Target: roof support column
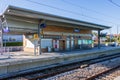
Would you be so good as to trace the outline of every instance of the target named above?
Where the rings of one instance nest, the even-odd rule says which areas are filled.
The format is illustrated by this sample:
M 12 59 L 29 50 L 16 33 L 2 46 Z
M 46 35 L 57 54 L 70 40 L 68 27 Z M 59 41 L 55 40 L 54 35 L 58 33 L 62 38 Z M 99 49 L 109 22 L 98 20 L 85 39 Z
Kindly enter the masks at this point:
M 3 37 L 2 24 L 2 18 L 0 16 L 0 54 L 3 54 Z
M 45 21 L 46 20 L 40 19 L 38 25 L 38 38 L 39 50 L 39 55 L 43 54 L 42 53 L 41 42 L 43 34 L 43 28 L 47 27 L 46 26 Z
M 39 48 L 39 55 L 43 54 L 42 53 L 41 44 L 41 37 L 42 39 L 41 34 L 42 29 L 41 29 L 40 25 L 42 21 L 43 20 L 40 20 L 38 26 L 38 42 L 39 46 L 38 44 Z
M 100 49 L 100 30 L 98 30 L 98 49 Z

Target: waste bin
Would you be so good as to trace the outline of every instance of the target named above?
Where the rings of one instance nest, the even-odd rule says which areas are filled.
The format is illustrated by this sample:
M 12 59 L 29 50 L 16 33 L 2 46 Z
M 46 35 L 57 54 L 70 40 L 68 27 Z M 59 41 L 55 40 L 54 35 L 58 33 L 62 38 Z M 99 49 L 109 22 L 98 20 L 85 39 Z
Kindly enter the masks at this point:
M 49 45 L 48 50 L 48 52 L 51 52 L 51 47 Z

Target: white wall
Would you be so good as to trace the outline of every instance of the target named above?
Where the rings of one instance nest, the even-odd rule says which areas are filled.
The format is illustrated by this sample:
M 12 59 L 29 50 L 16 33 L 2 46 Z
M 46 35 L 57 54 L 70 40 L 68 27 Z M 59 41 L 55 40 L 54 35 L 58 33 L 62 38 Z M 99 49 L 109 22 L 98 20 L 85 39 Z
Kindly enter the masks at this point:
M 41 48 L 53 47 L 52 46 L 52 39 L 42 39 L 41 42 Z M 34 48 L 34 45 L 38 45 L 38 40 L 32 40 L 26 39 L 26 47 L 30 48 Z

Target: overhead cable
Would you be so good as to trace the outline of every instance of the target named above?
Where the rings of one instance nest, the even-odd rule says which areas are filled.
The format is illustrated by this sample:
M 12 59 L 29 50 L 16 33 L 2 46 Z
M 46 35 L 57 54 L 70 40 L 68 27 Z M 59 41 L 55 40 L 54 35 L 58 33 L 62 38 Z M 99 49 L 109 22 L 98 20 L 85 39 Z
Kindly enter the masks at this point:
M 117 24 L 118 25 L 117 23 L 114 23 L 110 21 L 102 20 L 103 19 L 95 18 L 95 17 L 92 17 L 84 14 L 82 14 L 78 12 L 74 12 L 70 10 L 62 9 L 62 8 L 58 8 L 58 7 L 50 6 L 51 5 L 43 4 L 43 3 L 39 3 L 40 2 L 32 1 L 32 0 L 25 0 L 32 3 L 35 3 L 35 4 L 42 5 L 42 6 L 45 6 L 50 8 L 55 9 L 60 11 L 63 11 L 68 13 L 72 13 L 72 14 L 80 15 L 91 19 L 99 20 L 99 21 L 107 22 L 107 23 Z M 119 25 L 120 25 L 120 24 Z
M 118 7 L 120 7 L 120 5 L 116 3 L 112 0 L 108 0 L 109 2 Z
M 69 5 L 78 7 L 87 11 L 89 11 L 93 13 L 100 14 L 98 15 L 103 15 L 103 16 L 111 18 L 111 19 L 120 20 L 120 18 L 116 18 L 107 14 L 102 13 L 91 9 L 89 9 L 85 7 L 78 5 L 66 0 L 60 0 L 67 4 L 69 4 Z

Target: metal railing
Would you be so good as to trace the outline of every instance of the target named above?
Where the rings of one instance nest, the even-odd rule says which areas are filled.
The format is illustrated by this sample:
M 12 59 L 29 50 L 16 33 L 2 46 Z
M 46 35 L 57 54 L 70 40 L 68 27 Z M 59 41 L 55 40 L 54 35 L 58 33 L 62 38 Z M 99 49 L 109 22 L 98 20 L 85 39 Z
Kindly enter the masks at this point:
M 22 51 L 23 51 L 23 46 L 13 46 L 15 47 L 11 46 L 9 47 L 4 47 L 0 48 L 0 55 L 4 55 L 8 54 L 9 56 L 9 52 Z

